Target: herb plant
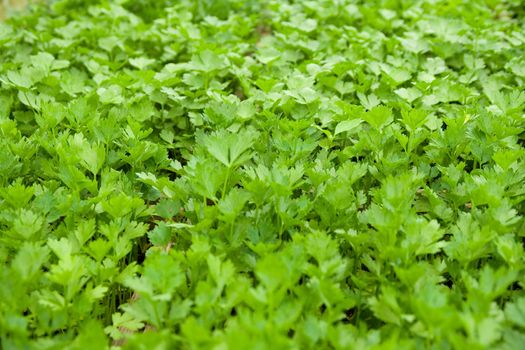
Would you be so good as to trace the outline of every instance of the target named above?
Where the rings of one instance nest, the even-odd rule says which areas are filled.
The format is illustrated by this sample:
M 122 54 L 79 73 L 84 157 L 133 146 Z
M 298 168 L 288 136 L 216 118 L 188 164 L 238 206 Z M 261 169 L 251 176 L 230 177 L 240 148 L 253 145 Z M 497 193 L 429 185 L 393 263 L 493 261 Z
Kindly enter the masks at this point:
M 112 1 L 61 0 L 42 2 L 0 24 L 0 348 L 6 349 L 371 349 L 525 349 L 525 219 L 525 88 L 525 8 L 521 0 L 366 0 L 247 0 Z

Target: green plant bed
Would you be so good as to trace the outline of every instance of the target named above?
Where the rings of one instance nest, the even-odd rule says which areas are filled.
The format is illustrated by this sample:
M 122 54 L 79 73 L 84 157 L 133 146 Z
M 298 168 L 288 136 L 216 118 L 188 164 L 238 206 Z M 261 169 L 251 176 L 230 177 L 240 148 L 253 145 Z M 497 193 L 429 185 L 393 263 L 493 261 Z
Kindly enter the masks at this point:
M 525 349 L 524 239 L 525 179 L 525 32 L 524 7 L 521 1 L 370 0 L 268 1 L 97 1 L 63 0 L 34 6 L 0 24 L 0 286 L 0 349 L 331 349 Z

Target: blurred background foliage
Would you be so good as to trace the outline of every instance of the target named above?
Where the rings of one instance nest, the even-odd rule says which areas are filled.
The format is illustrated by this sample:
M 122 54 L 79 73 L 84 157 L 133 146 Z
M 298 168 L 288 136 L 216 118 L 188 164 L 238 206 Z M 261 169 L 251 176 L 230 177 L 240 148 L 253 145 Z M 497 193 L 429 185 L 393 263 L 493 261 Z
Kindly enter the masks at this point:
M 9 12 L 16 11 L 20 10 L 26 7 L 30 1 L 31 0 L 2 0 L 0 4 L 0 20 L 5 18 L 9 13 Z

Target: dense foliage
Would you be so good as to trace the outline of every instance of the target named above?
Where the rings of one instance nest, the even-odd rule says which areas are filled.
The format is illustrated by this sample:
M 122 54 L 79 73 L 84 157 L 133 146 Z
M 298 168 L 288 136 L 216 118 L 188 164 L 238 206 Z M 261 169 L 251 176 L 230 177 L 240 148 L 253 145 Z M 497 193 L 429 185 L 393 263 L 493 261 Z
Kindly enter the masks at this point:
M 112 346 L 138 349 L 525 349 L 524 239 L 525 181 L 525 7 L 521 0 L 324 0 L 308 1 L 256 0 L 105 1 L 61 0 L 37 7 L 0 24 L 0 344 L 1 349 L 101 349 Z

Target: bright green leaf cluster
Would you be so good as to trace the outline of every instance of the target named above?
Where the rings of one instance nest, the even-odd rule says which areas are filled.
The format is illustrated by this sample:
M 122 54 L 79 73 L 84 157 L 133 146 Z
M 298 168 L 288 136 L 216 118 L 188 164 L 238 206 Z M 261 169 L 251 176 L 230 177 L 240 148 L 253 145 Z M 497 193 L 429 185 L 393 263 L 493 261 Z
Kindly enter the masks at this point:
M 44 2 L 0 24 L 0 349 L 179 349 L 525 349 L 525 111 L 525 9 L 521 1 L 369 0 L 249 0 L 113 1 L 59 0 Z

